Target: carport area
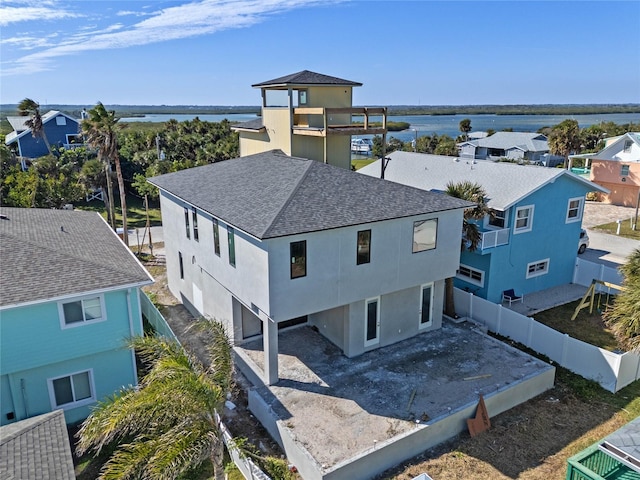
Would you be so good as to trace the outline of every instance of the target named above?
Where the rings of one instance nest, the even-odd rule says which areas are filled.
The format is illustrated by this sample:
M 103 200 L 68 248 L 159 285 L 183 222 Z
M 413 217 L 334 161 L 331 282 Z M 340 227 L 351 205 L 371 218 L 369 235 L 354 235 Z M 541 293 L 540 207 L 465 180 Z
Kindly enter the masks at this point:
M 473 324 L 444 321 L 443 328 L 349 359 L 336 347 L 311 327 L 305 326 L 279 332 L 279 381 L 272 386 L 256 385 L 249 391 L 249 407 L 285 451 L 288 459 L 306 479 L 340 479 L 369 478 L 467 429 L 466 420 L 475 416 L 480 394 L 484 398 L 490 418 L 553 387 L 555 368 L 484 334 Z M 264 360 L 261 338 L 234 348 L 237 363 L 249 378 L 259 383 L 259 376 L 247 370 L 261 368 Z

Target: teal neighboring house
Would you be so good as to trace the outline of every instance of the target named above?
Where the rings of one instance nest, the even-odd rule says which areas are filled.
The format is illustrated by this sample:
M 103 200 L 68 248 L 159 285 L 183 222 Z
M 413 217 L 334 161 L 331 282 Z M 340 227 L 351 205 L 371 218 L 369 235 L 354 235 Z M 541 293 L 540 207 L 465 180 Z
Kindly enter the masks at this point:
M 154 282 L 150 275 L 99 214 L 92 212 L 1 207 L 0 215 L 0 426 L 59 409 L 63 409 L 67 425 L 76 423 L 87 417 L 93 404 L 123 386 L 137 383 L 136 364 L 133 352 L 123 347 L 124 339 L 143 332 L 140 299 L 140 287 Z

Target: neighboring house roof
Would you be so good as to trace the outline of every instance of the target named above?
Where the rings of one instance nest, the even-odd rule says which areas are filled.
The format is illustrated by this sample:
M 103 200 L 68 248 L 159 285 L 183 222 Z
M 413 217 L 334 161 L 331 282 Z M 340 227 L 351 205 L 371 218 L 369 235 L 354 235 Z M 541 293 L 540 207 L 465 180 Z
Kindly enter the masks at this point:
M 629 132 L 620 136 L 606 139 L 606 147 L 599 152 L 591 155 L 592 158 L 600 160 L 608 160 L 630 162 L 640 162 L 640 133 L 636 132 Z M 632 149 L 628 154 L 623 151 L 625 142 L 629 141 L 633 142 Z
M 351 171 L 312 160 L 287 156 L 282 151 L 273 150 L 267 152 L 180 171 L 151 178 L 149 182 L 163 190 L 260 239 L 265 239 L 324 230 L 467 207 L 469 203 L 458 199 L 364 176 Z
M 24 124 L 32 118 L 29 116 L 12 116 L 6 118 L 14 129 L 14 131 L 5 136 L 5 144 L 8 145 L 20 138 L 26 135 L 31 135 L 31 128 L 29 128 Z M 41 116 L 43 125 L 60 115 L 63 116 L 79 125 L 80 120 L 72 117 L 62 112 L 56 110 L 52 110 Z
M 536 152 L 544 152 L 549 150 L 547 139 L 544 135 L 536 133 L 516 132 L 497 132 L 490 136 L 461 143 L 458 145 L 473 145 L 477 148 L 487 148 L 507 150 L 515 148 L 525 151 Z
M 358 86 L 362 86 L 362 83 L 347 80 L 335 77 L 312 72 L 307 70 L 305 70 L 295 73 L 252 85 L 252 87 L 277 87 L 290 86 L 329 85 Z
M 232 131 L 233 130 L 239 129 L 244 130 L 248 130 L 259 131 L 264 129 L 263 119 L 262 117 L 248 121 L 239 123 L 231 126 Z
M 6 479 L 35 480 L 47 479 L 66 480 L 75 480 L 74 465 L 63 410 L 57 410 L 52 412 L 0 427 L 0 478 Z
M 128 286 L 137 286 L 152 283 L 152 278 L 129 249 L 123 243 L 98 213 L 83 211 L 0 207 L 0 283 L 2 290 L 0 294 L 0 308 L 40 302 L 73 295 L 80 295 L 84 292 L 106 290 Z
M 458 183 L 464 181 L 470 181 L 482 185 L 488 197 L 487 205 L 497 210 L 506 210 L 527 196 L 564 175 L 594 191 L 608 192 L 609 191 L 564 169 L 520 165 L 502 162 L 477 161 L 453 157 L 396 151 L 389 154 L 390 160 L 385 171 L 385 179 L 426 190 L 445 191 L 449 182 Z M 378 176 L 380 169 L 380 160 L 361 168 L 358 172 L 367 175 Z
M 640 417 L 638 417 L 605 438 L 601 443 L 601 449 L 636 471 L 640 470 Z

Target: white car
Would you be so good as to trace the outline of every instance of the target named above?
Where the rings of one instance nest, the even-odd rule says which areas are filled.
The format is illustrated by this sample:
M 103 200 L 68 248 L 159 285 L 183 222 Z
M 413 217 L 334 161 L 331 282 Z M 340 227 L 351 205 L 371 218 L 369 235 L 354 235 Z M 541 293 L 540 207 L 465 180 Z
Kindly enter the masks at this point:
M 585 229 L 582 229 L 580 235 L 578 246 L 578 254 L 580 254 L 584 253 L 586 249 L 589 245 L 589 238 L 587 233 Z

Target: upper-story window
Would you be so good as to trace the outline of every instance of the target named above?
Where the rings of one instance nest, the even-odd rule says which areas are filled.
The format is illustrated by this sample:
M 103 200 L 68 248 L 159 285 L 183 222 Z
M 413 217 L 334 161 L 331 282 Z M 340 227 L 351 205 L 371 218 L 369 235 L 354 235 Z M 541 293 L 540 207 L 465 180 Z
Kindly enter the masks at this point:
M 623 152 L 630 152 L 633 144 L 633 141 L 628 139 L 626 140 L 625 140 Z
M 50 400 L 53 409 L 61 408 L 66 409 L 73 408 L 95 402 L 93 382 L 91 369 L 60 377 L 47 379 L 48 384 Z
M 290 250 L 291 264 L 290 269 L 291 278 L 297 278 L 306 276 L 306 242 L 304 239 L 303 241 L 290 242 Z
M 189 240 L 190 238 L 190 234 L 189 215 L 189 211 L 187 207 L 184 207 L 184 216 L 185 220 L 186 236 Z
M 516 234 L 531 231 L 532 229 L 534 206 L 530 204 L 530 206 L 517 207 L 515 214 L 514 234 Z
M 570 223 L 580 221 L 582 218 L 583 207 L 583 203 L 584 199 L 581 197 L 577 197 L 575 198 L 569 199 L 568 204 L 566 220 L 566 223 Z
M 371 229 L 368 230 L 358 231 L 357 236 L 357 265 L 365 264 L 370 262 L 371 233 Z
M 307 96 L 307 90 L 299 90 L 298 93 L 298 104 L 302 106 L 307 105 L 308 101 Z
M 60 115 L 56 117 L 56 125 L 63 126 L 64 126 L 67 124 L 66 119 L 66 117 Z
M 106 319 L 104 313 L 102 296 L 94 296 L 72 301 L 62 302 L 59 303 L 59 310 L 61 322 L 63 328 L 82 325 L 89 323 L 95 323 Z
M 228 246 L 229 262 L 230 265 L 235 267 L 236 263 L 235 246 L 235 236 L 234 229 L 228 225 L 227 227 Z
M 214 249 L 214 253 L 218 256 L 220 256 L 220 247 L 219 228 L 219 224 L 217 219 L 213 219 L 213 229 Z
M 623 176 L 628 176 L 630 172 L 630 166 L 628 165 L 621 165 L 621 171 L 620 175 Z
M 184 279 L 184 268 L 183 257 L 181 252 L 178 252 L 179 265 L 180 279 Z
M 499 228 L 505 228 L 507 224 L 506 221 L 506 212 L 498 210 L 492 210 L 492 214 L 488 216 L 488 225 Z
M 192 210 L 193 230 L 194 239 L 195 241 L 199 241 L 198 227 L 198 222 L 197 211 L 195 207 L 193 207 Z
M 412 252 L 415 253 L 436 248 L 437 232 L 437 219 L 431 219 L 427 220 L 423 220 L 414 222 L 413 227 L 413 243 Z

